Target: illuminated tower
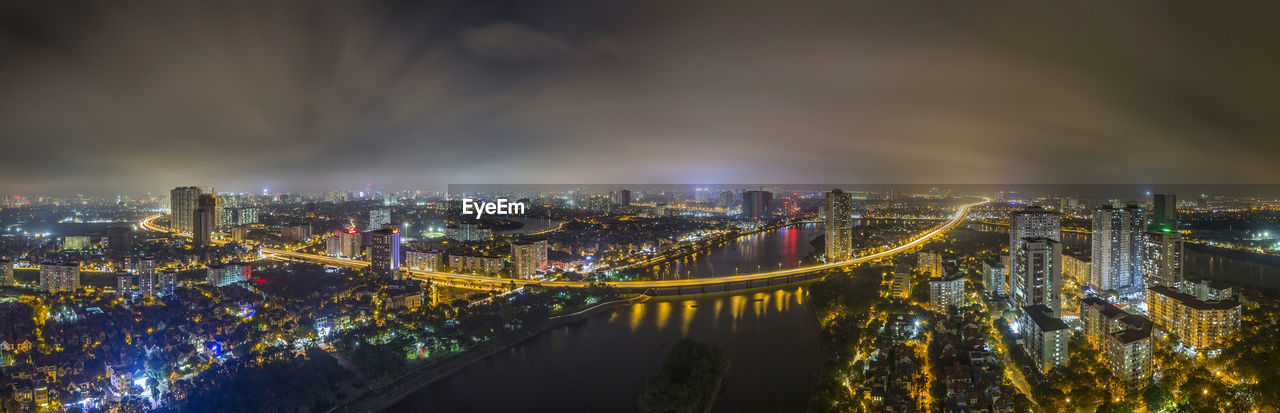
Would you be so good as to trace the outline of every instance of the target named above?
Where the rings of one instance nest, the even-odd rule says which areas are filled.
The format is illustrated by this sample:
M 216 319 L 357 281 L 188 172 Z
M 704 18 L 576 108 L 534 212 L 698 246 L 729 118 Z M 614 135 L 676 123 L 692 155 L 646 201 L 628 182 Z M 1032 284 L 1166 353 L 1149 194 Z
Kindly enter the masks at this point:
M 1143 273 L 1143 243 L 1142 232 L 1146 222 L 1146 215 L 1144 210 L 1136 204 L 1131 203 L 1124 207 L 1109 205 L 1096 209 L 1093 216 L 1092 245 L 1092 263 L 1089 286 L 1098 291 L 1115 290 L 1119 292 L 1129 292 L 1142 287 Z
M 385 278 L 394 278 L 396 271 L 400 268 L 401 250 L 399 229 L 394 227 L 387 227 L 370 232 L 370 260 L 372 269 L 375 274 Z
M 825 237 L 827 262 L 836 262 L 848 260 L 852 257 L 852 198 L 850 194 L 838 189 L 825 193 L 826 209 Z
M 202 194 L 198 196 L 196 208 L 192 218 L 192 242 L 195 247 L 204 247 L 210 245 L 211 237 L 217 226 L 217 215 L 218 201 L 217 197 L 211 194 Z
M 183 233 L 192 233 L 193 229 L 193 219 L 197 205 L 197 200 L 201 192 L 198 187 L 191 186 L 187 187 L 177 187 L 170 191 L 170 211 L 171 227 L 178 232 Z

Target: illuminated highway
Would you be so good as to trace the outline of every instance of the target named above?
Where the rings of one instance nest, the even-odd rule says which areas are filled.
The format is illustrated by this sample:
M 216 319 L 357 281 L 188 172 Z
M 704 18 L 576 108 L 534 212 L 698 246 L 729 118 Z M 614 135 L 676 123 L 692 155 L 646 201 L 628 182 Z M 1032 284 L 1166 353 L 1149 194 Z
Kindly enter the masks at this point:
M 546 281 L 416 270 L 405 270 L 413 278 L 432 281 L 435 285 L 481 290 L 503 289 L 512 286 L 536 285 L 548 287 L 560 287 L 581 288 L 604 284 L 624 291 L 671 290 L 683 291 L 687 286 L 692 288 L 717 286 L 728 290 L 734 285 L 746 288 L 753 288 L 808 279 L 802 277 L 827 270 L 879 260 L 910 251 L 945 233 L 964 221 L 972 208 L 990 202 L 988 200 L 962 206 L 949 220 L 906 243 L 887 250 L 841 262 L 815 265 L 749 274 L 709 278 L 698 278 L 675 280 L 602 282 Z M 355 260 L 262 247 L 264 256 L 274 259 L 310 262 L 346 268 L 362 268 L 369 265 L 368 261 Z M 166 228 L 155 225 L 153 221 L 165 214 L 156 214 L 143 219 L 139 224 L 142 228 L 153 231 L 171 232 Z M 213 244 L 225 244 L 224 240 L 213 240 Z M 724 290 L 704 290 L 710 292 Z

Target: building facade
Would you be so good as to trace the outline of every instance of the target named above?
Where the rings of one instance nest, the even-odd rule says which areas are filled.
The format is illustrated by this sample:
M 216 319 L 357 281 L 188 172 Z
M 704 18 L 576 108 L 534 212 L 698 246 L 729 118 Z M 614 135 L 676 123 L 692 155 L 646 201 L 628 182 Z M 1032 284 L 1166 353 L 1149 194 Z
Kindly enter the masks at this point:
M 401 259 L 401 246 L 399 228 L 389 227 L 370 232 L 370 244 L 369 257 L 373 273 L 381 277 L 388 278 L 395 277 L 396 273 L 400 267 Z
M 999 260 L 983 260 L 982 267 L 983 284 L 989 297 L 1005 297 L 1009 293 L 1006 284 L 1006 267 Z
M 443 254 L 439 251 L 407 251 L 405 254 L 405 266 L 411 269 L 426 271 L 436 271 L 440 270 L 443 264 Z
M 1062 247 L 1060 242 L 1047 238 L 1025 238 L 1012 258 L 1012 267 L 1019 277 L 1013 278 L 1011 288 L 1011 298 L 1016 306 L 1043 305 L 1052 310 L 1052 316 L 1057 317 L 1061 316 L 1062 273 Z
M 1080 319 L 1084 327 L 1086 339 L 1100 349 L 1107 358 L 1110 368 L 1116 375 L 1129 382 L 1142 382 L 1152 379 L 1152 350 L 1151 335 L 1153 323 L 1147 318 L 1137 314 L 1131 314 L 1098 297 L 1088 297 L 1080 300 Z
M 178 232 L 188 234 L 192 233 L 194 227 L 193 218 L 195 214 L 197 206 L 197 201 L 201 191 L 198 187 L 192 186 L 186 187 L 177 187 L 170 191 L 170 213 L 171 227 Z
M 1161 285 L 1176 288 L 1184 281 L 1183 265 L 1184 242 L 1182 233 L 1162 230 L 1157 232 L 1147 232 L 1143 234 L 1143 261 L 1144 285 L 1148 287 L 1157 285 Z
M 78 263 L 41 263 L 39 270 L 39 285 L 41 291 L 54 293 L 59 292 L 74 292 L 79 290 L 80 284 L 80 272 Z
M 935 312 L 944 312 L 951 306 L 959 307 L 964 305 L 964 301 L 965 280 L 962 274 L 955 274 L 948 277 L 937 277 L 929 279 L 930 295 L 930 308 Z
M 1144 229 L 1146 221 L 1145 211 L 1137 205 L 1132 203 L 1122 207 L 1107 205 L 1095 210 L 1093 215 L 1091 240 L 1092 250 L 1091 256 L 1092 262 L 1089 286 L 1098 291 L 1116 290 L 1121 293 L 1128 293 L 1142 288 L 1143 268 L 1142 252 L 1143 242 L 1141 234 Z
M 932 251 L 922 251 L 917 254 L 917 271 L 923 274 L 927 277 L 942 277 L 945 273 L 942 263 L 942 258 L 941 253 Z
M 835 189 L 825 194 L 826 207 L 825 242 L 827 262 L 837 262 L 849 260 L 852 256 L 852 195 L 839 189 Z
M 206 273 L 206 282 L 215 287 L 221 287 L 248 280 L 251 276 L 251 266 L 246 263 L 231 262 L 231 263 L 216 264 L 208 266 Z
M 772 192 L 755 190 L 757 191 L 745 191 L 742 195 L 742 217 L 752 219 L 768 219 L 772 214 L 772 200 L 773 196 Z
M 1024 350 L 1043 372 L 1047 372 L 1054 366 L 1066 363 L 1068 355 L 1068 343 L 1071 332 L 1068 326 L 1060 319 L 1053 316 L 1054 311 L 1043 305 L 1021 306 L 1022 316 L 1019 325 L 1021 330 L 1022 342 Z
M 160 281 L 156 269 L 156 260 L 154 256 L 145 256 L 139 260 L 137 270 L 138 278 L 137 285 L 139 294 L 144 298 L 148 298 L 158 296 L 160 292 Z
M 547 242 L 543 240 L 528 242 L 515 242 L 511 243 L 511 256 L 514 268 L 513 275 L 518 278 L 532 278 L 537 272 L 541 271 L 545 272 L 548 268 L 547 251 Z
M 1189 294 L 1183 293 L 1166 286 L 1155 286 L 1147 289 L 1148 312 L 1152 321 L 1169 333 L 1179 337 L 1183 345 L 1198 351 L 1220 349 L 1235 337 L 1239 331 L 1241 311 L 1239 302 L 1231 299 L 1215 301 L 1203 301 Z

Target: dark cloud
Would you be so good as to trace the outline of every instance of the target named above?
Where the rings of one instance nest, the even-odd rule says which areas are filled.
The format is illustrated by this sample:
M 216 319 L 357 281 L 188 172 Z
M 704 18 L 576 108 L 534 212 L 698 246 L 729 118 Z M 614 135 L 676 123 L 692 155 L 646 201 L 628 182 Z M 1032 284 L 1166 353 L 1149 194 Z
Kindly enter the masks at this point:
M 0 5 L 0 128 L 5 148 L 0 154 L 0 193 L 158 192 L 179 184 L 211 185 L 230 190 L 273 189 L 307 191 L 336 187 L 416 188 L 478 182 L 846 182 L 850 183 L 1005 182 L 1101 183 L 1106 182 L 1275 183 L 1280 175 L 1274 160 L 1280 128 L 1280 57 L 1272 40 L 1280 29 L 1269 21 L 1280 5 L 1265 2 L 1216 5 L 1193 2 L 984 3 L 848 2 L 459 2 L 432 4 L 330 2 L 131 2 Z

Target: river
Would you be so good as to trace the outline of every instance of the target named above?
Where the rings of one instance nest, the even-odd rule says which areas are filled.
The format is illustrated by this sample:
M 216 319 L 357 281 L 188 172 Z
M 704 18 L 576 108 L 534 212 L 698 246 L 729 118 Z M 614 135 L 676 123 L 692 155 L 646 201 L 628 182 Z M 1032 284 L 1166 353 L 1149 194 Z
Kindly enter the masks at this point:
M 647 277 L 659 280 L 712 277 L 748 273 L 799 266 L 801 260 L 813 250 L 810 242 L 824 233 L 824 225 L 817 223 L 807 223 L 743 236 L 728 245 L 713 250 L 659 265 L 648 269 Z
M 732 361 L 714 412 L 768 411 L 781 412 L 804 411 L 821 357 L 816 327 L 807 308 L 807 292 L 796 286 L 778 290 L 705 295 L 691 299 L 683 298 L 657 299 L 594 316 L 585 321 L 555 328 L 474 365 L 413 395 L 390 408 L 390 412 L 442 411 L 455 412 L 541 411 L 635 411 L 635 400 L 648 380 L 658 375 L 671 345 L 685 336 L 721 347 Z

